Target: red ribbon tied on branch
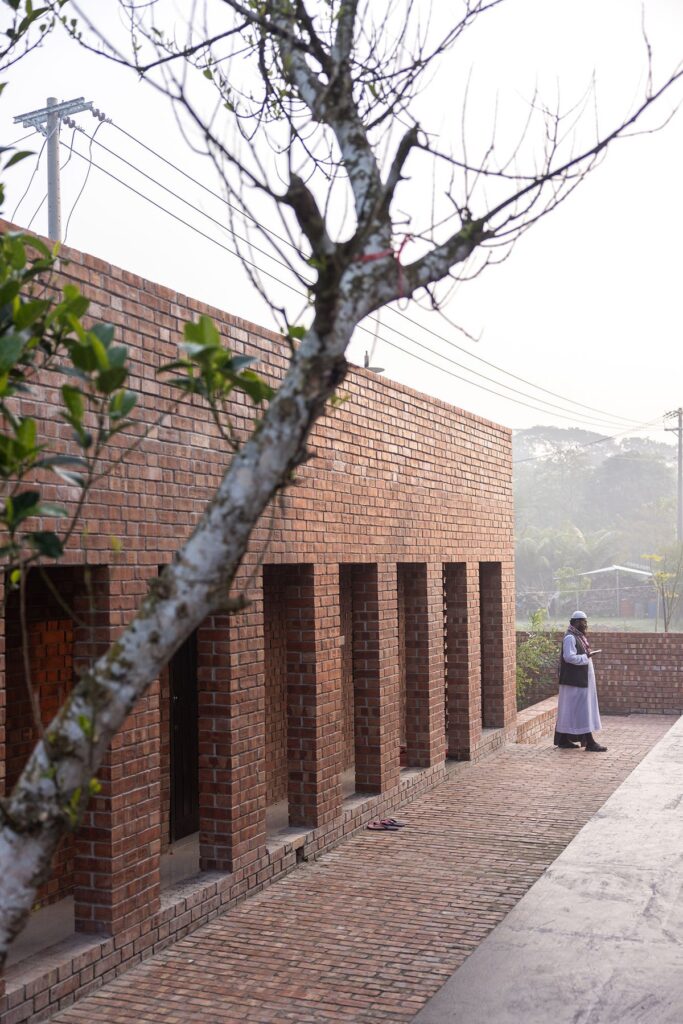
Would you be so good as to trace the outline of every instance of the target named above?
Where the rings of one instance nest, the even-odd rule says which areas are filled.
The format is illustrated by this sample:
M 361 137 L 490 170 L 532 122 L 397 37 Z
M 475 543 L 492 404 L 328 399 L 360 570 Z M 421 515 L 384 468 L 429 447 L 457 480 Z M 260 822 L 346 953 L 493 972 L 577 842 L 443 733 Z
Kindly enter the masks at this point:
M 381 251 L 366 253 L 360 255 L 356 257 L 357 262 L 368 263 L 384 258 L 391 257 L 395 259 L 397 267 L 397 285 L 398 299 L 405 298 L 403 266 L 401 262 L 401 257 L 406 244 L 412 240 L 412 235 L 406 233 L 397 249 L 389 248 Z

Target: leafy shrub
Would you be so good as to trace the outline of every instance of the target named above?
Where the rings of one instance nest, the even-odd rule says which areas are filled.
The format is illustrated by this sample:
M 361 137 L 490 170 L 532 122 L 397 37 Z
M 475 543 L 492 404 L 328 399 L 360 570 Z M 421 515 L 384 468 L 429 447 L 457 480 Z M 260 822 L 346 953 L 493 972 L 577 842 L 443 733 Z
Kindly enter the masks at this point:
M 516 689 L 518 705 L 523 700 L 526 693 L 534 685 L 543 681 L 553 683 L 557 676 L 558 649 L 557 642 L 544 630 L 547 614 L 545 610 L 540 609 L 531 614 L 527 636 L 517 647 L 516 678 Z

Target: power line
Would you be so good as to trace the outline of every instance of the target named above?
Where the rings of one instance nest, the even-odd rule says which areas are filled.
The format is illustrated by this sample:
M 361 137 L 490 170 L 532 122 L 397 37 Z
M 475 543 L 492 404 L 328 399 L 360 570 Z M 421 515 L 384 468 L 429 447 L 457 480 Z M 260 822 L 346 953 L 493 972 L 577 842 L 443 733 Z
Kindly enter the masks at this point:
M 98 164 L 93 160 L 91 165 L 156 208 L 174 219 L 197 234 L 239 259 L 262 275 L 271 279 L 301 297 L 308 298 L 301 290 L 277 277 L 273 274 L 264 270 L 233 249 L 216 239 L 188 221 L 179 216 L 120 178 L 112 172 Z M 77 150 L 73 150 L 78 156 L 87 162 L 88 158 Z
M 65 227 L 63 240 L 66 245 L 70 223 L 75 210 L 85 190 L 93 166 L 92 149 L 93 144 L 96 140 L 97 133 L 104 122 L 100 120 L 90 138 L 89 146 L 88 165 L 85 177 L 81 187 L 68 215 Z M 68 163 L 74 151 L 74 137 L 72 137 L 71 150 L 70 154 L 64 166 Z
M 576 415 L 572 410 L 543 399 L 539 399 L 502 382 L 489 377 L 441 353 L 393 328 L 389 328 L 397 335 L 456 366 L 488 382 L 507 389 L 514 393 L 559 410 L 576 421 Z M 119 153 L 93 138 L 95 144 L 155 185 L 205 218 L 222 230 L 226 230 L 226 226 L 221 222 L 167 186 L 163 184 L 129 161 Z M 284 262 L 233 231 L 234 236 L 255 251 L 288 270 L 288 265 Z M 590 421 L 594 423 L 616 425 L 615 420 L 583 416 L 579 422 Z M 375 330 L 373 340 L 380 340 L 387 344 L 391 344 Z M 537 406 L 530 406 L 537 411 L 546 412 Z M 457 378 L 462 380 L 466 378 Z
M 189 221 L 184 219 L 102 166 L 75 149 L 76 155 L 157 209 L 249 266 L 260 274 L 274 281 L 303 298 L 308 298 L 300 289 L 263 269 L 229 246 L 224 244 Z M 583 423 L 588 419 L 584 416 L 578 417 L 564 409 L 558 414 L 534 404 L 517 399 L 464 377 L 409 350 L 386 338 L 380 338 L 384 343 L 411 357 L 456 379 L 498 397 L 552 417 Z M 483 375 L 452 360 L 447 356 L 423 345 L 408 336 L 396 332 L 402 337 L 419 347 L 479 376 Z M 374 336 L 374 332 L 359 323 L 358 329 Z M 491 382 L 514 391 L 510 386 L 496 381 Z
M 13 141 L 13 142 L 2 148 L 7 149 L 12 149 L 21 143 L 30 138 L 36 134 L 38 134 L 37 129 L 32 131 Z
M 422 349 L 480 378 L 531 400 L 559 410 L 569 418 L 582 423 L 589 422 L 600 425 L 616 426 L 620 425 L 614 420 L 600 417 L 588 416 L 582 413 L 579 417 L 575 411 L 529 394 L 503 382 L 494 379 L 480 372 L 462 364 L 441 352 L 430 347 L 423 342 L 419 342 L 395 328 L 385 325 L 390 330 L 400 337 L 417 345 Z M 375 330 L 372 335 L 387 344 L 392 344 Z M 530 407 L 542 412 L 547 411 L 536 405 Z M 475 382 L 469 382 L 477 386 Z
M 12 214 L 11 220 L 14 222 L 19 208 L 29 191 L 39 168 L 42 155 L 49 141 L 49 137 L 46 136 L 44 139 L 36 160 L 36 163 L 25 190 L 16 205 Z
M 494 370 L 517 381 L 562 401 L 599 414 L 600 417 L 612 422 L 620 421 L 626 424 L 638 422 L 617 414 L 604 413 L 605 411 L 559 394 L 532 382 L 474 353 L 441 334 L 415 320 L 402 311 L 389 306 L 386 310 L 403 319 L 448 345 L 464 353 L 470 358 L 485 365 Z M 112 126 L 132 141 L 194 184 L 245 219 L 249 220 L 257 226 L 267 235 L 271 236 L 292 249 L 301 255 L 300 250 L 291 240 L 265 227 L 255 218 L 242 209 L 229 202 L 226 198 L 217 193 L 173 162 L 120 126 L 116 122 L 112 122 Z M 280 260 L 256 246 L 252 246 L 253 249 L 285 266 Z M 160 186 L 191 206 L 193 205 L 164 186 Z M 477 371 L 456 362 L 456 364 L 469 372 L 476 373 Z M 112 154 L 124 162 L 129 163 L 116 152 Z M 203 215 L 217 223 L 214 219 L 200 210 Z M 502 382 L 493 381 L 504 387 L 509 387 Z M 370 322 L 377 322 L 375 317 L 369 317 Z M 411 338 L 414 344 L 421 344 Z M 527 395 L 526 397 L 534 398 L 536 397 Z M 534 399 L 538 401 L 544 401 L 541 399 Z M 251 245 L 247 240 L 242 240 Z

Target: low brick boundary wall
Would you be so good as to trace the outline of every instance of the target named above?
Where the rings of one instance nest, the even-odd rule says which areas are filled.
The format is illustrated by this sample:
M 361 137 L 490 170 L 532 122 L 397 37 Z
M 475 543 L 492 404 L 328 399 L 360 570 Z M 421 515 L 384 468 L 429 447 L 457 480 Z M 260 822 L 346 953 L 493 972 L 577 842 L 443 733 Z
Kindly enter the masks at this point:
M 557 710 L 558 696 L 553 696 L 519 712 L 517 718 L 517 737 L 516 742 L 522 744 L 534 744 L 554 733 Z
M 607 714 L 683 714 L 683 633 L 660 634 L 621 632 L 590 632 L 590 640 L 593 648 L 602 650 L 595 662 L 600 710 Z M 553 678 L 535 684 L 533 691 L 541 702 L 557 692 L 557 680 Z M 528 634 L 517 632 L 517 644 Z M 556 637 L 559 650 L 562 634 L 557 633 Z

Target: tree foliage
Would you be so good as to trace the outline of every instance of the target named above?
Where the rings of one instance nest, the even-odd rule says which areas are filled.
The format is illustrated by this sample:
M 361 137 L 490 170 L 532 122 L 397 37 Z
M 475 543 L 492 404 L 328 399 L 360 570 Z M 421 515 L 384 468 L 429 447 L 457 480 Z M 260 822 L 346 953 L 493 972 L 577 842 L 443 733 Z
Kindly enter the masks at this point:
M 577 574 L 616 564 L 648 568 L 642 557 L 643 550 L 661 550 L 672 543 L 675 524 L 675 450 L 669 445 L 648 439 L 626 438 L 621 441 L 602 441 L 600 436 L 584 430 L 536 427 L 519 433 L 515 439 L 515 459 L 516 557 L 518 608 L 524 613 L 547 606 L 553 595 L 576 595 L 586 583 Z
M 557 643 L 545 630 L 547 614 L 543 609 L 531 613 L 529 620 L 529 627 L 524 638 L 517 644 L 516 655 L 516 690 L 518 704 L 524 701 L 525 694 L 535 684 L 542 682 L 550 683 L 557 679 L 558 650 Z

